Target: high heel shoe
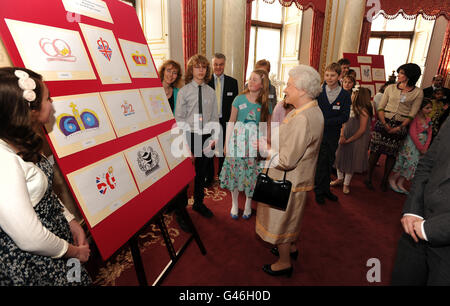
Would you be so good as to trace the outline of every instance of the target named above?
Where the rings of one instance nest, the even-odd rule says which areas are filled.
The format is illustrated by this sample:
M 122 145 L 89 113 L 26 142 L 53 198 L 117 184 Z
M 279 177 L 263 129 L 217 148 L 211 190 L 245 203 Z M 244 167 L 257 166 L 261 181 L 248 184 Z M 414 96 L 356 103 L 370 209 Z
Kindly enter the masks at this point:
M 267 264 L 263 266 L 263 271 L 272 276 L 279 276 L 286 275 L 286 277 L 291 277 L 293 272 L 293 268 L 292 266 L 288 268 L 276 271 L 272 270 L 271 265 L 272 264 Z
M 290 252 L 290 256 L 293 260 L 297 260 L 299 253 L 297 249 L 296 251 L 292 252 Z M 278 256 L 279 256 L 279 252 L 277 247 L 273 247 L 270 251 L 273 255 Z

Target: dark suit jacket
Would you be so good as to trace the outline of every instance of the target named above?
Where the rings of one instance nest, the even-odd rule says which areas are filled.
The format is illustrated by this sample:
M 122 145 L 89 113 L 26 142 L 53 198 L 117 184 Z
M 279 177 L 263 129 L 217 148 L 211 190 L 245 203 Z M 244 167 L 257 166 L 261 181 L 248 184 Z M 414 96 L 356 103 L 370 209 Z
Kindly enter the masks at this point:
M 403 213 L 409 213 L 418 215 L 423 217 L 425 221 L 424 226 L 425 234 L 432 247 L 446 246 L 447 252 L 450 245 L 450 144 L 450 120 L 446 120 L 441 128 L 436 140 L 434 140 L 429 150 L 420 161 L 417 167 L 409 195 L 403 209 Z
M 350 94 L 345 90 L 341 88 L 341 90 L 338 96 L 335 101 L 331 105 L 328 99 L 326 92 L 325 82 L 322 87 L 322 91 L 318 97 L 317 100 L 324 117 L 324 125 L 323 140 L 329 143 L 333 143 L 337 149 L 337 143 L 339 139 L 341 128 L 344 123 L 348 121 L 350 113 L 351 105 L 352 104 Z
M 231 110 L 232 104 L 235 98 L 239 93 L 238 84 L 237 80 L 229 76 L 224 75 L 224 84 L 222 100 L 222 118 L 220 118 L 220 122 L 223 126 L 228 122 L 231 114 Z M 212 76 L 210 82 L 207 84 L 215 90 L 215 85 L 214 76 Z

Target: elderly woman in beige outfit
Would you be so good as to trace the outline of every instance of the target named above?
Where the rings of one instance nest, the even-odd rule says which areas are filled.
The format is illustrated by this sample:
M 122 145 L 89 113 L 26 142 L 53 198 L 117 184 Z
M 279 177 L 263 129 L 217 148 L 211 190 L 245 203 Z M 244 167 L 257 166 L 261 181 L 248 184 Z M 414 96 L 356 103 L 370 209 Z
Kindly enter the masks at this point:
M 269 170 L 269 176 L 274 179 L 279 180 L 283 179 L 285 171 L 287 171 L 286 179 L 292 182 L 292 190 L 286 210 L 281 211 L 263 203 L 258 203 L 256 221 L 256 233 L 265 241 L 278 246 L 272 249 L 272 253 L 279 256 L 279 260 L 272 264 L 264 265 L 263 270 L 272 276 L 283 275 L 291 276 L 293 270 L 290 257 L 296 258 L 298 254 L 296 245 L 299 235 L 302 216 L 307 197 L 307 192 L 313 190 L 316 164 L 324 127 L 324 118 L 316 100 L 321 90 L 319 73 L 313 68 L 305 65 L 299 65 L 290 70 L 287 85 L 284 91 L 286 95 L 286 103 L 291 104 L 295 109 L 289 113 L 279 127 L 279 132 L 274 134 L 279 136 L 279 142 L 271 140 L 274 147 L 270 148 L 264 139 L 259 141 L 260 150 L 263 156 L 268 156 L 267 161 L 272 159 L 272 166 L 276 167 Z M 278 142 L 279 148 L 274 146 Z

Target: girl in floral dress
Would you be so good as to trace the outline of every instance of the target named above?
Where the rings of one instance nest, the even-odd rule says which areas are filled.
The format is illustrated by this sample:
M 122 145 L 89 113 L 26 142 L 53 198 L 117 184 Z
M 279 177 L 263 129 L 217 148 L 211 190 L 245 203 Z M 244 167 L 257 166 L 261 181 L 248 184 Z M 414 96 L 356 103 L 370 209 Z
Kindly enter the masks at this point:
M 0 286 L 47 286 L 90 285 L 91 280 L 85 269 L 81 265 L 76 268 L 76 262 L 86 262 L 90 254 L 89 244 L 83 229 L 80 225 L 62 204 L 52 189 L 53 166 L 41 153 L 43 141 L 38 131 L 42 124 L 49 122 L 53 112 L 52 103 L 48 90 L 40 75 L 24 68 L 5 67 L 0 69 L 0 243 Z
M 256 152 L 252 145 L 257 139 L 259 129 L 257 125 L 261 122 L 270 122 L 270 111 L 268 102 L 269 82 L 267 71 L 260 69 L 253 71 L 248 82 L 248 86 L 241 95 L 237 96 L 232 105 L 232 111 L 226 133 L 225 152 L 226 156 L 222 170 L 220 174 L 220 187 L 231 190 L 232 200 L 232 207 L 230 213 L 233 219 L 238 219 L 238 201 L 239 191 L 244 191 L 246 195 L 246 199 L 243 218 L 248 219 L 251 215 L 251 199 L 253 194 L 257 176 L 263 167 L 259 165 Z
M 432 126 L 431 119 L 426 116 L 432 111 L 433 107 L 431 100 L 427 99 L 424 99 L 420 109 L 414 120 L 411 123 L 409 129 L 409 133 L 402 147 L 399 152 L 391 177 L 389 179 L 389 183 L 392 190 L 399 193 L 408 194 L 408 192 L 403 185 L 405 179 L 409 181 L 414 177 L 414 174 L 419 161 L 420 157 L 424 155 L 428 149 L 432 138 Z

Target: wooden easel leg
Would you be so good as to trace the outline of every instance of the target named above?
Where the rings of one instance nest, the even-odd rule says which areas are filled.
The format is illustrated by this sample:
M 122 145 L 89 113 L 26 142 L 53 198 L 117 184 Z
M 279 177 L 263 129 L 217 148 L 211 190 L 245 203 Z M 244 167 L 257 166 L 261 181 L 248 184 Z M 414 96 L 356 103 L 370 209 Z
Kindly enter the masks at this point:
M 177 261 L 176 251 L 175 250 L 171 241 L 170 236 L 168 232 L 167 228 L 164 221 L 164 217 L 163 214 L 160 214 L 157 220 L 157 223 L 160 229 L 167 248 L 170 257 L 173 262 Z
M 136 236 L 133 236 L 129 241 L 129 243 L 131 251 L 135 269 L 138 280 L 140 286 L 148 286 L 148 284 L 146 278 L 145 272 L 137 241 Z
M 187 211 L 185 206 L 184 205 L 180 205 L 179 208 L 181 215 L 184 220 L 189 227 L 192 231 L 192 234 L 202 254 L 202 255 L 206 255 L 207 252 L 204 246 L 196 229 Z

